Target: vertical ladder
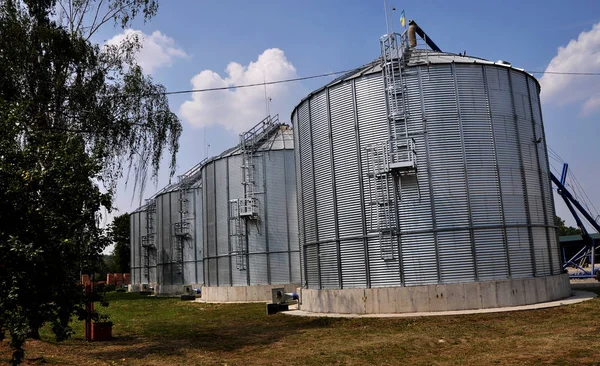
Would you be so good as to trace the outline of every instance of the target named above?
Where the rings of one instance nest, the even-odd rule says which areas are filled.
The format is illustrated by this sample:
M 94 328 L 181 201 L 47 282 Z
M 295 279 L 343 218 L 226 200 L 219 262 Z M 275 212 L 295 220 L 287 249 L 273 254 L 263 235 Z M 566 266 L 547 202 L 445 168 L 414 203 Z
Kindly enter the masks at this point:
M 156 202 L 154 199 L 147 199 L 146 202 L 146 229 L 147 235 L 142 237 L 142 250 L 143 270 L 143 274 L 146 279 L 149 280 L 149 273 L 151 252 L 155 249 L 155 243 L 154 245 L 156 231 L 155 226 Z
M 389 145 L 390 169 L 397 169 L 413 168 L 416 166 L 414 148 L 414 140 L 409 138 L 408 123 L 408 104 L 406 80 L 406 67 L 408 55 L 410 51 L 406 31 L 401 35 L 396 33 L 392 33 L 385 35 L 381 38 L 381 56 L 387 103 L 387 115 L 389 126 L 390 135 L 389 140 Z
M 193 239 L 192 230 L 192 225 L 195 219 L 195 212 L 189 197 L 193 191 L 194 185 L 201 177 L 202 168 L 209 159 L 205 158 L 182 175 L 178 176 L 179 210 L 179 222 L 173 223 L 172 234 L 174 236 L 173 245 L 173 255 L 172 262 L 176 272 L 179 276 L 183 274 L 184 258 L 184 251 L 185 243 Z
M 258 205 L 256 195 L 256 170 L 255 161 L 256 155 L 254 151 L 246 147 L 242 147 L 242 183 L 244 192 L 244 196 L 240 205 L 240 215 L 246 217 L 255 218 L 258 214 Z
M 384 260 L 395 260 L 397 257 L 394 244 L 399 234 L 399 224 L 396 219 L 396 208 L 394 200 L 394 190 L 396 179 L 400 180 L 403 175 L 416 175 L 417 162 L 416 157 L 415 140 L 409 135 L 408 124 L 409 117 L 406 78 L 407 59 L 410 52 L 407 34 L 388 33 L 380 38 L 381 52 L 381 65 L 383 72 L 389 132 L 387 140 L 366 146 L 366 171 L 369 189 L 369 231 L 378 234 L 380 257 Z M 401 189 L 401 183 L 397 188 Z
M 191 185 L 194 183 L 193 176 L 181 175 L 183 176 L 179 176 L 179 207 L 180 221 L 174 224 L 173 232 L 175 237 L 173 255 L 173 263 L 176 274 L 181 275 L 183 272 L 183 252 L 186 241 L 191 239 L 191 222 L 193 219 L 193 213 L 190 208 L 189 195 Z
M 393 200 L 393 178 L 389 173 L 389 154 L 387 153 L 389 146 L 386 142 L 372 145 L 366 148 L 368 167 L 369 214 L 369 222 L 370 232 L 374 232 L 378 233 L 380 257 L 385 260 L 392 260 L 396 258 L 393 248 L 393 244 L 396 226 L 395 213 L 395 208 Z
M 241 206 L 241 199 L 234 199 L 229 202 L 230 233 L 232 248 L 231 254 L 235 256 L 236 260 L 236 269 L 241 270 L 246 270 L 246 219 L 241 214 L 242 207 Z
M 232 246 L 230 254 L 236 256 L 236 268 L 239 270 L 246 270 L 247 266 L 247 247 L 248 235 L 247 230 L 249 223 L 259 219 L 259 202 L 257 196 L 259 192 L 257 160 L 259 156 L 259 150 L 262 146 L 280 127 L 278 115 L 273 117 L 268 116 L 251 129 L 241 134 L 239 146 L 242 160 L 241 169 L 241 182 L 243 189 L 243 197 L 229 200 L 229 234 Z

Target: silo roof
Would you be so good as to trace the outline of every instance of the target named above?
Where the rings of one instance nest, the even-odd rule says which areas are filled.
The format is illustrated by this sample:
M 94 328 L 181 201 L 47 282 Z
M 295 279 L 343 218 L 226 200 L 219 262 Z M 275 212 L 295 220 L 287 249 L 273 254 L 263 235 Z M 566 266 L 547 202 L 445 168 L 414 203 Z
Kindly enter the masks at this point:
M 146 211 L 146 207 L 147 205 L 145 204 L 137 208 L 130 213 L 134 214 L 132 213 L 138 213 Z
M 293 133 L 292 129 L 286 124 L 280 124 L 275 132 L 256 149 L 256 151 L 268 151 L 292 149 L 294 148 Z M 220 154 L 209 159 L 206 163 L 208 163 L 225 157 L 237 155 L 242 153 L 241 145 L 239 144 L 226 150 Z
M 412 49 L 408 58 L 408 66 L 430 65 L 437 64 L 449 64 L 454 63 L 467 64 L 496 65 L 505 67 L 524 72 L 524 69 L 514 67 L 508 62 L 499 60 L 495 62 L 473 56 L 444 52 L 440 52 L 424 49 Z M 340 83 L 374 73 L 378 73 L 382 71 L 381 64 L 381 56 L 372 61 L 346 73 L 307 95 L 294 109 L 294 110 L 307 99 L 327 88 Z M 534 76 L 528 73 L 527 74 L 533 77 Z
M 255 151 L 267 151 L 278 150 L 293 149 L 294 145 L 292 129 L 288 125 L 281 123 L 277 123 L 275 127 L 268 137 Z M 202 186 L 201 173 L 203 166 L 213 161 L 226 157 L 241 154 L 241 143 L 235 146 L 226 150 L 220 154 L 208 159 L 205 159 L 191 168 L 181 176 L 189 177 L 195 181 L 189 187 L 193 189 Z M 159 190 L 149 198 L 152 199 L 160 195 L 178 190 L 181 184 L 179 181 L 174 183 L 171 183 Z M 144 204 L 133 212 L 143 211 L 147 208 Z

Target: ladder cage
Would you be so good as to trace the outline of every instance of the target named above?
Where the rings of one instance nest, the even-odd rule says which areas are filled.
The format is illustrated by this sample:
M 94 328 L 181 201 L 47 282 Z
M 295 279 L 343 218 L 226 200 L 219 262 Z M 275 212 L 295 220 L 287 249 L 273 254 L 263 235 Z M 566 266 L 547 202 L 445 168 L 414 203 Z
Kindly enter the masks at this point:
M 236 260 L 236 266 L 238 270 L 246 270 L 247 266 L 247 229 L 249 220 L 259 220 L 259 201 L 257 197 L 259 184 L 259 176 L 257 162 L 259 156 L 259 151 L 262 147 L 281 127 L 278 115 L 273 116 L 268 116 L 253 127 L 240 135 L 240 141 L 239 146 L 242 159 L 241 170 L 242 168 L 241 183 L 243 187 L 243 197 L 233 199 L 229 201 L 229 233 L 231 244 L 231 249 L 230 254 L 235 256 Z
M 247 253 L 246 248 L 246 219 L 241 214 L 241 199 L 232 199 L 229 203 L 229 217 L 230 219 L 229 232 L 231 243 L 231 250 L 230 254 L 234 255 L 236 259 L 236 268 L 239 270 L 246 270 L 246 257 Z
M 389 133 L 387 140 L 368 145 L 365 149 L 366 155 L 365 163 L 368 186 L 368 220 L 369 232 L 378 234 L 380 257 L 384 260 L 397 260 L 396 244 L 399 239 L 399 225 L 396 216 L 395 188 L 401 190 L 401 183 L 396 187 L 396 181 L 403 175 L 416 175 L 417 167 L 416 141 L 410 136 L 408 126 L 409 113 L 408 106 L 408 89 L 406 83 L 406 71 L 410 50 L 407 32 L 400 34 L 392 32 L 382 36 L 380 40 L 381 56 L 381 63 L 386 99 L 388 129 Z
M 156 200 L 151 198 L 146 200 L 146 231 L 147 235 L 142 236 L 141 240 L 142 252 L 143 269 L 144 277 L 149 278 L 150 258 L 150 253 L 155 247 L 155 240 L 156 230 L 155 226 L 156 204 Z

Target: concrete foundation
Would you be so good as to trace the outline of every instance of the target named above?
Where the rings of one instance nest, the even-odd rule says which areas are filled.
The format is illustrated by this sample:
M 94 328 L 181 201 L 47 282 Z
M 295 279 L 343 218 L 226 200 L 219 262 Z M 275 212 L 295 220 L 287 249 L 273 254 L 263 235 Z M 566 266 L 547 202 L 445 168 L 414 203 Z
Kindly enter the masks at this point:
M 139 292 L 141 288 L 141 285 L 139 284 L 129 284 L 128 287 L 128 292 Z
M 144 291 L 150 291 L 150 288 L 156 288 L 157 285 L 155 284 L 130 284 L 127 286 L 128 292 L 135 292 L 133 293 Z
M 155 291 L 156 296 L 163 296 L 167 297 L 172 296 L 179 296 L 184 294 L 184 286 L 190 286 L 194 289 L 202 288 L 201 284 L 174 285 L 163 285 L 158 284 L 154 285 Z
M 275 288 L 284 288 L 284 292 L 295 292 L 299 284 L 287 284 L 285 285 L 266 285 L 244 286 L 232 286 L 228 287 L 206 286 L 202 287 L 202 294 L 201 301 L 212 302 L 251 302 L 255 301 L 266 302 L 271 302 L 272 298 L 271 290 Z
M 558 300 L 571 296 L 571 289 L 568 274 L 562 274 L 551 276 L 509 280 L 420 286 L 328 290 L 300 289 L 300 302 L 298 306 L 299 310 L 317 313 L 361 314 L 377 314 L 429 312 L 481 309 L 518 306 Z

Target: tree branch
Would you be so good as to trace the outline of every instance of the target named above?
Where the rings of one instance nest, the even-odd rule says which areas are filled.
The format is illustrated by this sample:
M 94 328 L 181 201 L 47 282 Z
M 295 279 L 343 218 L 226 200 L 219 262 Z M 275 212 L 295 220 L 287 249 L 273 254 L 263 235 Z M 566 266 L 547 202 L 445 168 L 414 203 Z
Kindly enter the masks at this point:
M 81 12 L 77 26 L 75 31 L 78 32 L 81 28 L 81 24 L 82 26 L 83 19 L 86 13 L 88 12 L 89 0 L 85 0 L 84 7 L 83 5 L 83 9 Z
M 92 23 L 89 28 L 90 30 L 93 29 L 96 23 L 98 15 L 103 4 L 104 0 L 100 0 L 100 1 L 96 9 L 95 16 L 94 14 L 94 19 Z M 91 34 L 89 34 L 86 38 L 88 41 L 91 36 Z
M 112 15 L 110 10 L 104 15 L 102 19 L 95 28 L 91 28 L 88 37 L 85 39 L 87 40 L 103 25 L 107 22 L 112 19 L 114 19 L 115 15 L 126 9 L 126 8 L 132 6 L 130 5 L 123 5 L 112 12 Z

